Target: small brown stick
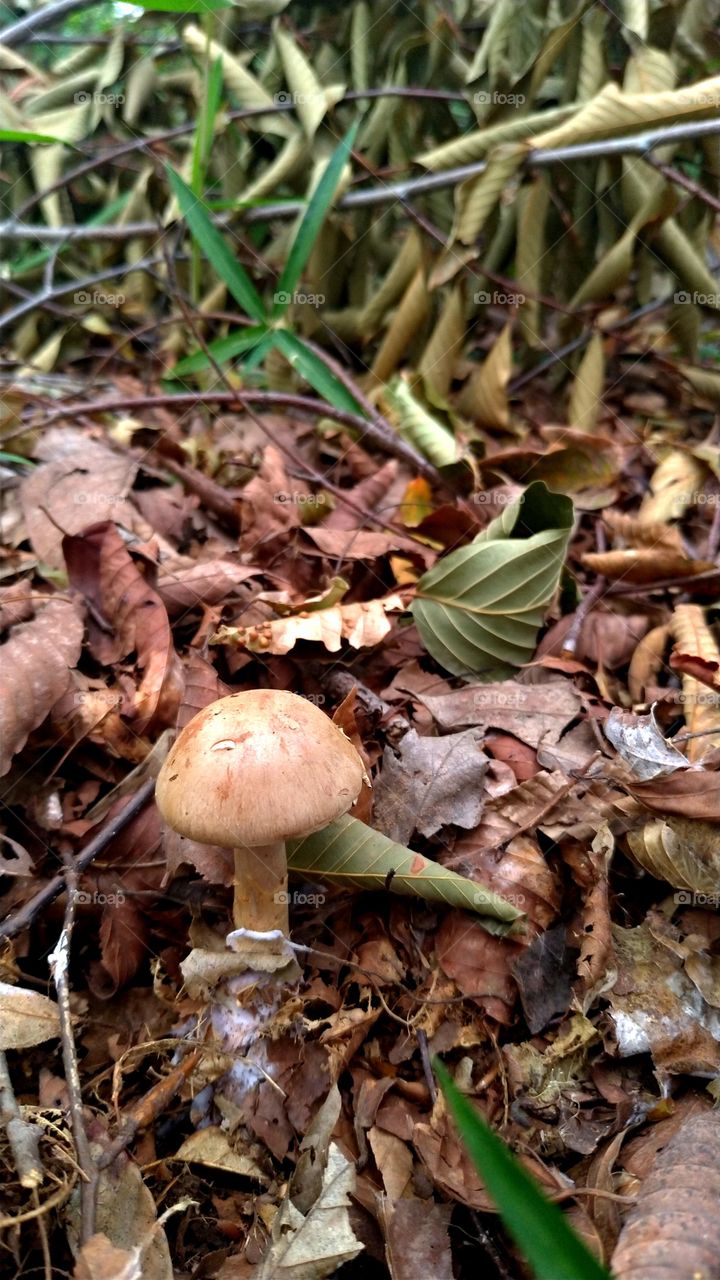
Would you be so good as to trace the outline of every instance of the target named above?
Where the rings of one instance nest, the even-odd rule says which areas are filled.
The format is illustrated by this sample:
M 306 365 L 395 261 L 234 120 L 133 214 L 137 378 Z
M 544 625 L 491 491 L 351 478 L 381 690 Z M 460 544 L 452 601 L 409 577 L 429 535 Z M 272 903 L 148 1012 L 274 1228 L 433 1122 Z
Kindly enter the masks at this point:
M 562 644 L 562 656 L 574 657 L 584 624 L 595 605 L 605 592 L 607 585 L 606 577 L 600 575 L 581 601 L 575 613 L 574 619 Z M 596 531 L 596 548 L 598 553 L 604 553 L 606 549 L 606 537 L 602 525 L 598 524 Z
M 110 844 L 124 827 L 142 810 L 154 792 L 155 779 L 148 779 L 138 790 L 119 813 L 112 818 L 102 829 L 78 854 L 73 867 L 77 873 L 83 872 L 102 851 Z M 38 913 L 58 897 L 66 887 L 66 878 L 62 875 L 57 875 L 26 903 L 7 918 L 0 928 L 0 938 L 11 939 L 31 924 Z
M 136 411 L 147 408 L 170 407 L 185 408 L 206 403 L 215 403 L 238 407 L 247 411 L 248 404 L 263 408 L 276 407 L 296 410 L 314 417 L 328 417 L 362 434 L 377 448 L 408 463 L 420 474 L 431 481 L 445 485 L 445 481 L 436 468 L 400 438 L 379 429 L 377 423 L 308 396 L 279 392 L 244 389 L 240 391 L 211 391 L 131 397 L 111 397 L 85 403 L 77 402 L 53 411 L 46 416 L 42 425 L 46 427 L 66 418 L 123 410 Z M 26 422 L 21 428 L 2 438 L 4 442 L 30 429 Z
M 124 1114 L 119 1133 L 108 1148 L 98 1159 L 96 1163 L 99 1170 L 106 1169 L 133 1140 L 140 1129 L 147 1128 L 164 1110 L 191 1074 L 202 1058 L 202 1050 L 194 1050 L 188 1054 L 179 1065 L 155 1085 Z
M 63 927 L 54 951 L 49 955 L 49 964 L 57 992 L 61 1033 L 62 1052 L 65 1076 L 70 1102 L 70 1116 L 79 1167 L 84 1175 L 80 1185 L 81 1221 L 81 1239 L 85 1244 L 95 1232 L 96 1198 L 98 1171 L 91 1153 L 84 1120 L 81 1083 L 74 1040 L 70 1002 L 69 971 L 70 948 L 74 922 L 78 879 L 77 870 L 68 857 L 65 863 L 65 878 L 67 894 Z
M 22 1187 L 29 1189 L 37 1188 L 44 1180 L 45 1176 L 39 1153 L 39 1140 L 41 1132 L 37 1126 L 23 1119 L 14 1092 L 5 1053 L 0 1050 L 0 1124 L 5 1127 L 19 1180 Z
M 643 156 L 645 162 L 662 174 L 668 181 L 683 188 L 716 212 L 720 212 L 720 200 L 709 192 L 698 183 L 674 167 L 661 161 L 651 154 Z
M 416 1035 L 423 1071 L 433 1105 L 435 1104 L 437 1097 L 437 1089 L 433 1072 L 428 1045 L 427 1034 L 423 1029 L 419 1028 L 416 1031 Z

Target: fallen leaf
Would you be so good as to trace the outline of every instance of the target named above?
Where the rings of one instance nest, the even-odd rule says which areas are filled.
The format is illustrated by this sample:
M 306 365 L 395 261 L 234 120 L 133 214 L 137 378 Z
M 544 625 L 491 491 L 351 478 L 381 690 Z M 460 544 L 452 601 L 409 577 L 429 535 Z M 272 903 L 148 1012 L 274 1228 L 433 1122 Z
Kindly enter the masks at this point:
M 571 981 L 574 973 L 574 967 L 566 943 L 566 926 L 560 925 L 537 935 L 515 961 L 512 971 L 517 983 L 522 1007 L 530 1032 L 534 1035 L 541 1031 L 556 1015 L 564 1013 L 569 1009 L 572 995 Z
M 165 571 L 158 578 L 156 589 L 171 618 L 182 612 L 205 606 L 222 603 L 233 596 L 236 587 L 250 578 L 256 577 L 262 573 L 262 569 L 244 566 L 223 560 L 199 561 L 192 565 L 172 571 Z
M 720 832 L 714 823 L 676 817 L 663 820 L 655 820 L 645 825 L 641 830 L 628 832 L 626 839 L 634 859 L 652 875 L 678 889 L 689 891 L 686 895 L 675 895 L 680 901 L 685 896 L 692 900 L 695 894 L 710 897 L 711 904 L 717 902 L 720 882 Z
M 306 609 L 297 614 L 247 627 L 222 626 L 211 639 L 211 644 L 227 644 L 233 647 L 244 647 L 253 652 L 280 654 L 287 654 L 299 640 L 318 642 L 331 652 L 339 652 L 344 639 L 355 649 L 378 644 L 389 632 L 392 625 L 386 614 L 391 611 L 405 609 L 400 595 L 392 595 L 385 598 L 330 607 L 311 612 Z
M 62 545 L 63 534 L 76 535 L 88 526 L 105 521 L 114 521 L 144 538 L 150 530 L 127 497 L 137 472 L 137 463 L 128 451 L 117 452 L 76 428 L 50 428 L 44 433 L 35 455 L 43 460 L 22 482 L 20 493 L 27 529 L 34 551 L 43 563 L 55 569 L 64 568 Z
M 28 1048 L 60 1035 L 59 1009 L 55 1002 L 37 992 L 0 981 L 0 1051 Z
M 613 1274 L 620 1280 L 631 1280 L 639 1275 L 664 1274 L 676 1280 L 691 1280 L 720 1273 L 720 1218 L 717 1213 L 717 1202 L 720 1195 L 720 1116 L 715 1110 L 687 1119 L 656 1160 L 622 1229 L 612 1260 Z
M 84 624 L 75 606 L 64 600 L 50 599 L 33 620 L 14 629 L 9 638 L 0 648 L 2 671 L 0 675 L 0 777 L 8 772 L 14 755 L 22 749 L 30 733 L 41 724 L 71 683 L 71 670 L 78 661 L 82 646 Z
M 431 712 L 436 722 L 443 731 L 464 727 L 490 727 L 510 733 L 535 749 L 542 743 L 556 743 L 569 722 L 581 711 L 581 698 L 569 680 L 551 679 L 544 683 L 525 684 L 512 680 L 491 684 L 471 684 L 438 696 L 421 693 L 416 695 Z
M 265 1187 L 268 1181 L 266 1173 L 251 1154 L 232 1148 L 228 1134 L 217 1126 L 209 1126 L 193 1133 L 183 1142 L 173 1158 L 176 1161 L 181 1161 L 223 1171 L 238 1176 L 251 1179 Z
M 346 1158 L 335 1143 L 330 1143 L 320 1191 L 316 1200 L 303 1214 L 294 1205 L 288 1194 L 283 1198 L 273 1222 L 270 1246 L 256 1272 L 253 1280 L 324 1280 L 359 1253 L 364 1248 L 353 1232 L 348 1215 L 351 1195 L 355 1185 L 355 1168 Z
M 155 590 L 141 573 L 113 524 L 103 523 L 86 528 L 82 535 L 64 538 L 63 547 L 71 583 L 87 600 L 95 614 L 112 627 L 110 635 L 91 618 L 88 625 L 90 648 L 96 660 L 104 664 L 113 663 L 135 651 L 143 674 L 128 711 L 134 732 L 140 734 L 152 723 L 163 726 L 174 724 L 183 689 L 183 669 L 174 648 L 166 609 Z
M 689 765 L 688 758 L 664 737 L 659 728 L 652 708 L 649 715 L 642 716 L 614 707 L 604 725 L 605 735 L 632 770 L 639 782 L 647 782 L 666 777 L 679 769 L 687 769 Z
M 116 1248 L 103 1233 L 96 1233 L 86 1241 L 76 1259 L 73 1280 L 142 1280 L 141 1254 L 139 1249 L 127 1250 Z
M 392 1280 L 416 1280 L 422 1276 L 438 1280 L 453 1280 L 452 1256 L 449 1233 L 451 1206 L 414 1198 L 399 1200 L 393 1205 L 387 1207 L 388 1222 L 386 1228 L 387 1256 Z
M 496 938 L 487 933 L 478 922 L 466 913 L 452 909 L 445 917 L 436 936 L 436 948 L 439 965 L 445 974 L 452 978 L 463 995 L 477 1003 L 489 1016 L 506 1025 L 511 1023 L 517 992 L 512 966 L 522 950 L 522 945 L 507 938 Z
M 395 748 L 387 746 L 383 756 L 382 771 L 374 789 L 374 825 L 390 839 L 405 845 L 416 831 L 429 838 L 443 826 L 453 824 L 468 829 L 479 822 L 483 804 L 483 782 L 489 760 L 482 750 L 482 733 L 476 729 L 440 737 L 421 737 L 411 728 Z

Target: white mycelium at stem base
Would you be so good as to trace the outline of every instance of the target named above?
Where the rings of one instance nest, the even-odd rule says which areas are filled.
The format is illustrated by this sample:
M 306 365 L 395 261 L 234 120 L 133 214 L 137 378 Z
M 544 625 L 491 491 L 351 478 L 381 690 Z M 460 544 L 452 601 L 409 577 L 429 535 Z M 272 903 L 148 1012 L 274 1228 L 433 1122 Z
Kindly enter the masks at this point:
M 233 916 L 235 928 L 225 940 L 238 961 L 213 988 L 208 1007 L 217 1042 L 237 1059 L 222 1087 L 223 1095 L 241 1108 L 256 1081 L 271 1074 L 264 1035 L 299 972 L 288 934 L 287 863 L 285 841 L 317 831 L 348 811 L 361 791 L 364 774 L 361 758 L 351 743 L 322 711 L 302 697 L 283 691 L 255 690 L 233 694 L 205 707 L 184 727 L 160 772 L 156 786 L 156 800 L 164 820 L 180 834 L 199 842 L 233 849 L 235 866 Z M 195 950 L 182 967 L 186 982 L 193 957 L 207 958 L 210 953 Z

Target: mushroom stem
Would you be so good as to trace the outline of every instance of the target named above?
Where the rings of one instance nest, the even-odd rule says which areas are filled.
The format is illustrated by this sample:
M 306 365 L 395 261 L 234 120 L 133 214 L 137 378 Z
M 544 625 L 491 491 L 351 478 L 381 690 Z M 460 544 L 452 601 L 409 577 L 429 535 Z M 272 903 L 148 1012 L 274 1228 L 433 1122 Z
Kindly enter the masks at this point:
M 235 877 L 233 911 L 234 924 L 237 929 L 243 928 L 261 932 L 280 930 L 286 938 L 289 933 L 289 922 L 287 880 L 287 859 L 285 842 L 281 840 L 262 846 L 239 846 L 234 848 Z

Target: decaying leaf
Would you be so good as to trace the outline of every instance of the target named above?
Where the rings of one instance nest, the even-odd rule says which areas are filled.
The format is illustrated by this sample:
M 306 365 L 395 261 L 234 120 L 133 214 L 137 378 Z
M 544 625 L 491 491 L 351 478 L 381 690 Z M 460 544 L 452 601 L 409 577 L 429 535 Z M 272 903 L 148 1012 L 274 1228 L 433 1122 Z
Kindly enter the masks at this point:
M 59 1008 L 54 1001 L 32 990 L 0 982 L 0 1051 L 11 1049 L 24 1049 L 60 1035 Z
M 699 682 L 689 669 L 689 665 L 686 661 L 682 676 L 682 694 L 683 712 L 688 733 L 703 735 L 688 739 L 687 748 L 688 760 L 698 761 L 720 745 L 720 695 L 708 691 L 707 682 Z M 678 652 L 698 660 L 705 670 L 720 667 L 720 650 L 699 606 L 688 604 L 677 604 L 672 621 L 672 632 Z
M 156 592 L 134 562 L 114 525 L 103 523 L 90 526 L 81 535 L 64 538 L 63 547 L 71 582 L 93 607 L 94 614 L 112 627 L 110 634 L 91 618 L 89 625 L 89 645 L 97 661 L 111 663 L 135 651 L 143 673 L 141 682 L 125 714 L 131 717 L 135 733 L 142 733 L 151 722 L 164 726 L 174 722 L 182 694 L 183 680 L 182 668 L 174 646 L 166 609 Z
M 638 517 L 643 524 L 652 524 L 680 518 L 683 514 L 696 500 L 698 492 L 702 489 L 705 477 L 705 467 L 687 451 L 676 449 L 668 452 L 656 468 L 649 482 L 649 492 L 642 501 Z
M 355 1169 L 335 1143 L 330 1143 L 321 1187 L 316 1200 L 303 1214 L 297 1209 L 288 1194 L 283 1200 L 273 1223 L 270 1246 L 255 1274 L 254 1280 L 324 1280 L 364 1248 L 353 1232 L 348 1215 L 351 1194 L 355 1185 Z
M 713 904 L 717 899 L 720 876 L 720 832 L 714 823 L 682 818 L 650 821 L 642 830 L 628 832 L 627 842 L 635 860 L 652 875 L 678 889 L 689 891 L 686 895 L 676 894 L 677 901 L 690 900 L 697 894 L 699 900 L 706 899 Z
M 579 714 L 581 705 L 578 693 L 568 680 L 551 679 L 544 683 L 526 684 L 511 680 L 489 684 L 467 684 L 449 693 L 437 695 L 421 693 L 419 698 L 431 712 L 437 724 L 445 732 L 462 727 L 479 727 L 500 729 L 535 747 L 545 744 L 557 743 L 569 722 Z
M 612 1260 L 613 1274 L 620 1280 L 663 1280 L 671 1275 L 674 1280 L 695 1280 L 699 1277 L 712 1277 L 720 1273 L 720 1219 L 716 1210 L 720 1189 L 720 1113 L 709 1111 L 687 1119 L 657 1158 L 641 1187 L 638 1198 L 623 1227 Z
M 288 653 L 300 639 L 323 644 L 330 652 L 340 651 L 344 639 L 355 649 L 378 644 L 388 633 L 392 625 L 387 613 L 405 608 L 401 597 L 396 594 L 379 599 L 342 605 L 338 604 L 311 612 L 306 608 L 297 614 L 247 627 L 221 626 L 211 639 L 212 643 L 248 648 L 251 652 L 282 654 Z
M 397 752 L 388 746 L 385 751 L 380 779 L 374 789 L 373 813 L 376 827 L 392 840 L 405 845 L 415 831 L 427 837 L 451 823 L 467 829 L 476 825 L 480 818 L 483 802 L 483 781 L 489 762 L 482 749 L 482 733 L 475 729 L 440 737 L 421 737 L 411 728 L 398 745 Z
M 84 623 L 75 605 L 65 600 L 50 598 L 34 619 L 13 629 L 8 640 L 0 648 L 2 671 L 0 678 L 0 777 L 8 772 L 14 755 L 24 746 L 30 733 L 41 724 L 71 683 L 71 670 L 78 661 L 82 646 Z
M 625 762 L 629 765 L 639 782 L 646 782 L 666 777 L 679 769 L 687 769 L 689 761 L 681 752 L 663 736 L 657 724 L 653 709 L 648 716 L 638 716 L 615 707 L 604 724 L 605 734 Z

